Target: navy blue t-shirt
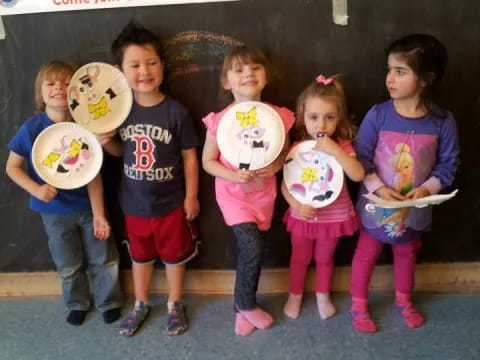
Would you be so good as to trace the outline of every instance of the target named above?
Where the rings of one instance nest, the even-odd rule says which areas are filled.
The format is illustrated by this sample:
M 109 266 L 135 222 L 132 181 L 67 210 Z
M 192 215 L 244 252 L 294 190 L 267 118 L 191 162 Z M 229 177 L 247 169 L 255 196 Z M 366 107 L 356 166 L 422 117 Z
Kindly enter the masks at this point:
M 121 204 L 124 214 L 142 217 L 156 217 L 164 215 L 181 206 L 185 197 L 185 186 L 182 156 L 182 150 L 187 150 L 198 146 L 198 141 L 193 122 L 185 107 L 173 99 L 167 96 L 161 103 L 151 107 L 143 107 L 134 102 L 130 113 L 125 122 L 119 127 L 118 132 L 123 144 L 123 174 L 121 194 Z
M 54 124 L 44 111 L 32 117 L 25 122 L 8 144 L 9 149 L 16 154 L 28 159 L 27 166 L 27 173 L 34 181 L 40 184 L 46 183 L 38 176 L 34 169 L 31 156 L 33 144 L 38 135 L 46 128 Z M 30 209 L 34 211 L 45 213 L 68 214 L 90 210 L 90 203 L 86 185 L 80 188 L 72 190 L 65 190 L 57 189 L 57 195 L 51 202 L 47 203 L 33 196 L 30 196 Z

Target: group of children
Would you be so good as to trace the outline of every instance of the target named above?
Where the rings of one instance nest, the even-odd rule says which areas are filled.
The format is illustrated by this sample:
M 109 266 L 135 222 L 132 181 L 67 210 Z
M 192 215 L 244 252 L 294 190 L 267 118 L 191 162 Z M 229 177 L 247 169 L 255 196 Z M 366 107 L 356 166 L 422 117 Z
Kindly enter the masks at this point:
M 373 191 L 382 198 L 392 200 L 414 199 L 437 193 L 452 184 L 458 164 L 459 146 L 453 117 L 430 100 L 429 92 L 443 75 L 447 60 L 446 48 L 433 36 L 416 34 L 397 39 L 387 50 L 388 69 L 386 83 L 391 99 L 372 108 L 362 121 L 358 134 L 348 114 L 344 90 L 338 77 L 319 76 L 299 95 L 296 117 L 290 110 L 269 104 L 280 116 L 287 134 L 293 126 L 294 144 L 307 139 L 316 141 L 315 149 L 333 155 L 351 181 L 362 182 L 356 211 L 345 184 L 333 204 L 318 209 L 298 202 L 281 182 L 281 192 L 290 206 L 283 219 L 291 235 L 290 288 L 284 311 L 289 318 L 299 317 L 308 266 L 314 257 L 316 268 L 315 288 L 319 313 L 323 320 L 335 315 L 335 308 L 330 299 L 331 282 L 334 270 L 334 253 L 340 237 L 353 235 L 360 228 L 359 241 L 353 258 L 351 284 L 352 305 L 350 311 L 355 329 L 362 332 L 376 332 L 376 326 L 367 308 L 369 282 L 377 259 L 385 243 L 393 245 L 396 303 L 408 327 L 422 326 L 424 318 L 412 303 L 416 255 L 421 245 L 421 234 L 431 227 L 431 208 L 378 209 L 367 212 L 362 194 Z M 112 45 L 114 61 L 124 74 L 134 94 L 134 104 L 125 122 L 115 131 L 97 137 L 109 154 L 123 157 L 123 173 L 120 199 L 129 240 L 135 297 L 134 307 L 120 323 L 120 334 L 132 336 L 149 314 L 149 289 L 157 256 L 164 262 L 169 290 L 167 334 L 181 334 L 188 327 L 184 306 L 181 302 L 185 263 L 197 254 L 194 226 L 190 222 L 199 214 L 197 148 L 200 144 L 186 108 L 160 90 L 165 62 L 162 46 L 157 36 L 145 28 L 131 23 L 124 28 Z M 122 296 L 118 283 L 118 256 L 104 211 L 102 181 L 100 176 L 85 187 L 75 190 L 59 190 L 43 182 L 34 171 L 31 161 L 32 144 L 41 131 L 52 124 L 71 120 L 67 104 L 67 87 L 75 69 L 65 62 L 54 61 L 41 68 L 35 83 L 36 115 L 26 121 L 9 144 L 10 152 L 6 167 L 8 176 L 30 194 L 30 208 L 40 213 L 48 236 L 50 251 L 62 281 L 64 300 L 69 310 L 67 322 L 77 326 L 83 322 L 91 304 L 87 272 L 90 276 L 93 298 L 106 323 L 112 323 L 121 317 Z M 221 112 L 209 114 L 202 119 L 207 129 L 202 156 L 203 170 L 215 177 L 215 195 L 226 224 L 231 227 L 236 240 L 237 258 L 234 300 L 236 334 L 244 336 L 273 325 L 273 317 L 257 305 L 256 295 L 265 247 L 264 233 L 270 228 L 277 194 L 276 173 L 281 170 L 291 143 L 287 140 L 281 153 L 270 165 L 258 170 L 237 169 L 220 154 L 216 136 L 219 123 L 231 105 L 244 101 L 261 101 L 262 92 L 269 80 L 269 65 L 263 53 L 243 46 L 234 49 L 225 57 L 220 77 L 221 87 L 232 96 L 232 103 Z M 167 168 L 170 176 L 161 180 L 148 177 L 129 177 L 130 169 L 145 171 Z M 150 137 L 148 129 L 159 127 L 170 135 L 161 139 Z M 262 181 L 262 186 L 245 192 L 245 184 Z M 22 166 L 28 161 L 27 172 Z

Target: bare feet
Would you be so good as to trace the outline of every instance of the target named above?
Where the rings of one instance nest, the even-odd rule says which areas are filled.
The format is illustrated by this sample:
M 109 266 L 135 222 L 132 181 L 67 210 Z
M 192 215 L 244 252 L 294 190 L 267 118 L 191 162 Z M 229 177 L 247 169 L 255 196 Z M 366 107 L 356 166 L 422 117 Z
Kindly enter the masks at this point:
M 317 301 L 317 305 L 320 316 L 323 319 L 327 319 L 333 316 L 336 312 L 336 310 L 330 299 L 330 294 L 328 293 L 316 293 Z
M 284 314 L 293 319 L 299 318 L 298 317 L 300 313 L 301 305 L 303 295 L 299 295 L 290 293 L 287 301 L 284 307 Z

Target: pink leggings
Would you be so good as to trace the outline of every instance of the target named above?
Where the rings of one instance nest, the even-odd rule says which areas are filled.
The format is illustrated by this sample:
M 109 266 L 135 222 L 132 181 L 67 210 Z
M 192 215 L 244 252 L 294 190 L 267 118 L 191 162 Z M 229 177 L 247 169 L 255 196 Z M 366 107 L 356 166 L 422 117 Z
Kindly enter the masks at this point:
M 359 238 L 352 264 L 352 270 L 350 290 L 351 294 L 354 298 L 364 299 L 368 299 L 368 289 L 375 264 L 385 244 L 370 236 L 361 228 Z M 416 256 L 421 246 L 421 238 L 419 237 L 409 242 L 400 244 L 393 244 L 392 248 L 394 259 L 393 263 L 396 291 L 405 294 L 411 294 L 414 287 Z
M 325 293 L 330 292 L 331 284 L 334 268 L 334 255 L 338 242 L 338 238 L 327 239 L 323 238 L 312 239 L 297 235 L 292 233 L 291 239 L 292 247 L 292 251 L 290 265 L 290 292 L 299 295 L 303 294 L 304 290 L 304 283 L 309 264 L 310 264 L 314 255 L 316 266 L 316 292 L 320 292 Z

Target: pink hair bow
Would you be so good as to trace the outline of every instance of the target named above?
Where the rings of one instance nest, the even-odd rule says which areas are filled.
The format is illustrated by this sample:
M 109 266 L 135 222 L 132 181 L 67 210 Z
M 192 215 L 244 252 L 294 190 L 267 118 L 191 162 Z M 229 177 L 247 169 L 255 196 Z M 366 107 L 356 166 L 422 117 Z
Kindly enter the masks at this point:
M 333 79 L 331 78 L 327 78 L 321 74 L 315 78 L 315 79 L 318 84 L 322 84 L 327 85 L 331 84 L 333 81 Z

